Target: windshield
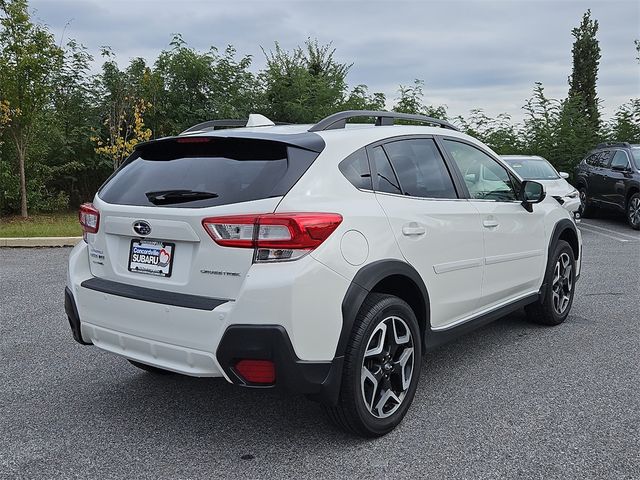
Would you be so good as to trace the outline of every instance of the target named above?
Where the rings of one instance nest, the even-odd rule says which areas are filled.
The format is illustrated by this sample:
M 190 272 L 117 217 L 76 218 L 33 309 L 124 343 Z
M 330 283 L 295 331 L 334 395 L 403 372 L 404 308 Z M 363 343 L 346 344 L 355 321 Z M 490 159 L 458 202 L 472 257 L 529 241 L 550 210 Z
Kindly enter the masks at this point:
M 547 160 L 540 158 L 503 158 L 504 161 L 522 178 L 526 180 L 554 180 L 560 178 L 556 171 Z
M 640 147 L 632 147 L 631 150 L 635 165 L 636 169 L 640 169 Z

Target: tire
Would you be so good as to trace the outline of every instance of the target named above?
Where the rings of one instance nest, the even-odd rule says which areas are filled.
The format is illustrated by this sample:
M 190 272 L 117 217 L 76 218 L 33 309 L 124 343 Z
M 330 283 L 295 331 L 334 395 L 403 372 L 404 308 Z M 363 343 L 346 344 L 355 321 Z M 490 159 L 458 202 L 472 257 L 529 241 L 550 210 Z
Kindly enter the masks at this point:
M 567 318 L 573 302 L 575 290 L 575 261 L 573 251 L 570 245 L 565 240 L 558 240 L 545 275 L 545 283 L 543 295 L 544 300 L 526 306 L 525 310 L 529 320 L 539 324 L 553 326 L 563 323 Z
M 640 193 L 634 193 L 629 199 L 627 203 L 626 214 L 628 223 L 632 228 L 636 230 L 640 230 Z
M 172 372 L 153 366 L 142 363 L 128 359 L 128 362 L 132 365 L 142 370 L 152 373 L 160 375 L 167 375 L 172 374 Z
M 419 325 L 414 313 L 407 303 L 396 296 L 372 293 L 365 300 L 355 320 L 350 340 L 346 350 L 341 388 L 337 406 L 323 406 L 332 422 L 349 433 L 364 437 L 379 437 L 393 430 L 403 419 L 414 397 L 420 374 L 422 359 L 422 342 Z
M 579 194 L 581 203 L 579 210 L 580 215 L 584 218 L 588 218 L 593 217 L 596 211 L 596 207 L 594 207 L 590 200 L 589 200 L 586 187 L 582 186 L 579 190 Z

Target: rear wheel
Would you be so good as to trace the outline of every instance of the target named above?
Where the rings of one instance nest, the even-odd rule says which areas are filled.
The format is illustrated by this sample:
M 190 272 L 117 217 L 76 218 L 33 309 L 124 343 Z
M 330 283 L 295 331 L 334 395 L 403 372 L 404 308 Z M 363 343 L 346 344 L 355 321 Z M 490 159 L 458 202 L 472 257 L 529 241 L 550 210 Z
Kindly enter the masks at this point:
M 564 322 L 568 315 L 571 308 L 574 296 L 575 276 L 575 261 L 572 248 L 565 240 L 559 240 L 554 251 L 548 270 L 545 276 L 547 280 L 543 293 L 544 300 L 528 305 L 525 309 L 528 319 L 533 322 L 545 325 L 558 325 Z
M 593 216 L 596 209 L 591 202 L 588 196 L 586 187 L 582 186 L 579 190 L 579 195 L 581 204 L 579 210 L 581 217 L 588 218 Z
M 367 437 L 381 436 L 391 431 L 401 422 L 413 399 L 420 374 L 422 356 L 420 330 L 414 313 L 407 303 L 395 296 L 380 294 L 370 294 L 362 305 L 353 328 L 351 339 L 346 352 L 341 389 L 337 406 L 325 406 L 328 415 L 335 424 L 351 433 Z
M 632 228 L 636 230 L 640 230 L 640 193 L 634 193 L 629 200 L 627 206 L 627 219 L 629 224 Z
M 128 359 L 129 363 L 138 368 L 142 370 L 156 374 L 163 375 L 167 375 L 172 373 L 172 372 L 153 366 L 142 363 L 132 360 Z

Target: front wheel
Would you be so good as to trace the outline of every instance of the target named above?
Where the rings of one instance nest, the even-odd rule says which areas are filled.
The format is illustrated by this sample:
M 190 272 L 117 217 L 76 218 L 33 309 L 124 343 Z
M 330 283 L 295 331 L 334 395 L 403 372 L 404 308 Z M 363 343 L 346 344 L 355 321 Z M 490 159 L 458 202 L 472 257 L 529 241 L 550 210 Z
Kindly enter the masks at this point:
M 587 192 L 587 188 L 583 186 L 579 190 L 580 205 L 579 210 L 580 216 L 586 218 L 592 217 L 594 214 L 596 209 L 593 205 L 588 197 Z
M 636 230 L 640 230 L 640 193 L 634 193 L 629 200 L 627 206 L 627 219 L 629 224 L 632 228 Z
M 369 295 L 363 304 L 354 323 L 351 339 L 346 352 L 341 389 L 337 406 L 325 406 L 328 415 L 335 424 L 351 433 L 366 437 L 382 436 L 395 428 L 404 417 L 413 399 L 417 387 L 422 361 L 422 345 L 419 326 L 415 314 L 407 303 L 395 296 L 374 293 Z
M 545 276 L 546 282 L 542 294 L 543 299 L 525 307 L 528 319 L 533 322 L 545 325 L 558 325 L 564 322 L 568 315 L 573 302 L 575 286 L 575 261 L 573 251 L 570 245 L 565 240 L 559 240 L 553 253 L 552 258 Z

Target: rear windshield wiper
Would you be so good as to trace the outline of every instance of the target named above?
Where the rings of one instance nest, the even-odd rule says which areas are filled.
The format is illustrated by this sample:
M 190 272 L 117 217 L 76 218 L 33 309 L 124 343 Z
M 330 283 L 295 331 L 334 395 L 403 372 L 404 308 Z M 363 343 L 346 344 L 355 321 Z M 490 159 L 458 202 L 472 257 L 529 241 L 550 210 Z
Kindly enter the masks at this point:
M 144 193 L 150 202 L 156 205 L 163 205 L 189 202 L 199 200 L 217 198 L 218 194 L 212 192 L 188 190 L 184 189 L 177 189 L 173 190 L 153 191 Z

